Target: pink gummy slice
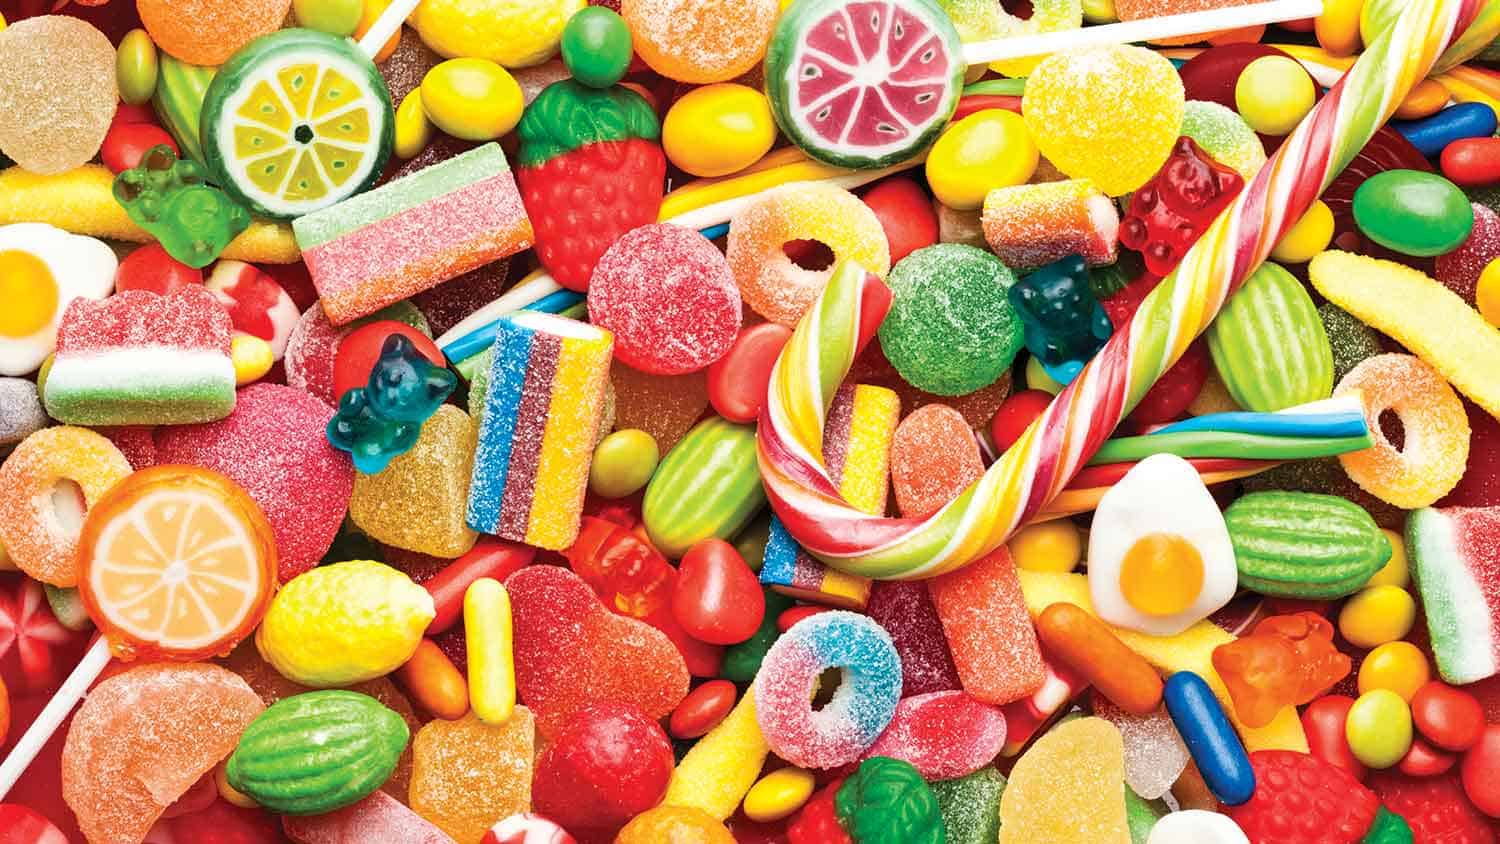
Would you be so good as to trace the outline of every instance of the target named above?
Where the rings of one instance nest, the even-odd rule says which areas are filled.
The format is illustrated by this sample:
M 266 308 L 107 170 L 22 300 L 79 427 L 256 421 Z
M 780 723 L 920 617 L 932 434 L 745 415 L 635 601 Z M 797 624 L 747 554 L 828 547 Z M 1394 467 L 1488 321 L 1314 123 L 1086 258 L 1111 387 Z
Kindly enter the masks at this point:
M 352 492 L 354 474 L 349 455 L 331 447 L 324 432 L 334 410 L 304 390 L 271 384 L 256 384 L 239 391 L 234 411 L 226 419 L 204 424 L 159 427 L 155 432 L 158 462 L 198 465 L 224 474 L 242 486 L 262 509 L 273 529 L 277 544 L 279 577 L 282 584 L 315 566 L 330 546 L 344 518 Z
M 597 262 L 589 287 L 588 305 L 590 321 L 615 333 L 615 355 L 626 364 L 649 373 L 669 375 L 698 371 L 724 355 L 733 343 L 741 323 L 741 299 L 726 256 L 698 231 L 667 224 L 652 224 L 636 228 L 618 239 Z
M 982 702 L 1001 705 L 1023 698 L 1039 688 L 1046 678 L 1034 625 L 1029 617 L 1010 553 L 1002 546 L 969 566 L 928 581 L 929 590 L 950 647 L 963 689 Z
M 999 708 L 980 702 L 963 691 L 943 691 L 906 698 L 901 701 L 891 722 L 865 756 L 888 756 L 909 762 L 928 781 L 951 779 L 967 775 L 988 764 L 998 756 L 1006 740 L 1006 719 Z
M 404 844 L 454 844 L 454 839 L 385 792 L 377 790 L 354 804 L 330 813 L 308 816 L 283 816 L 282 823 L 286 835 L 298 844 L 374 844 L 378 842 L 400 842 Z
M 233 325 L 229 315 L 210 292 L 198 285 L 188 285 L 165 296 L 142 290 L 126 290 L 99 302 L 80 297 L 72 300 L 65 311 L 58 328 L 57 356 L 150 346 L 229 353 Z
M 335 402 L 333 386 L 334 365 L 339 344 L 344 332 L 331 324 L 319 303 L 315 302 L 301 317 L 289 337 L 284 360 L 287 385 L 306 391 L 331 405 Z
M 876 581 L 873 585 L 865 612 L 889 633 L 900 657 L 903 676 L 903 695 L 912 696 L 960 688 L 960 682 L 941 624 L 924 583 L 920 581 Z
M 680 653 L 667 636 L 646 623 L 610 612 L 586 583 L 569 569 L 547 565 L 534 565 L 512 574 L 506 582 L 513 606 L 515 674 L 519 698 L 533 711 L 540 734 L 549 739 L 557 733 L 573 713 L 592 702 L 611 701 L 635 704 L 652 718 L 661 718 L 671 712 L 688 692 L 689 673 Z

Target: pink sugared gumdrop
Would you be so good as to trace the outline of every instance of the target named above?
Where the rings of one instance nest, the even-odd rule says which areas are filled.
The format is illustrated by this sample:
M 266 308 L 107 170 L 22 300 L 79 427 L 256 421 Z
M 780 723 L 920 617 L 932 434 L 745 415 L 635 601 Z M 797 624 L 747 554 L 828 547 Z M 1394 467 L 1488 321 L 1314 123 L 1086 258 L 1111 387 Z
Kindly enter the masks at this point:
M 943 691 L 906 698 L 901 701 L 890 724 L 865 756 L 888 756 L 909 762 L 929 781 L 952 779 L 967 775 L 987 765 L 999 755 L 1007 734 L 1005 717 L 999 708 L 981 702 L 961 691 Z
M 613 827 L 658 804 L 665 793 L 675 764 L 671 743 L 658 723 L 634 705 L 604 701 L 577 711 L 547 747 L 538 760 L 532 786 L 532 805 L 537 811 L 569 828 Z
M 1500 215 L 1481 203 L 1472 203 L 1474 214 L 1474 225 L 1468 238 L 1456 249 L 1435 259 L 1434 264 L 1435 278 L 1470 304 L 1474 304 L 1477 284 L 1480 275 L 1489 262 L 1500 256 Z

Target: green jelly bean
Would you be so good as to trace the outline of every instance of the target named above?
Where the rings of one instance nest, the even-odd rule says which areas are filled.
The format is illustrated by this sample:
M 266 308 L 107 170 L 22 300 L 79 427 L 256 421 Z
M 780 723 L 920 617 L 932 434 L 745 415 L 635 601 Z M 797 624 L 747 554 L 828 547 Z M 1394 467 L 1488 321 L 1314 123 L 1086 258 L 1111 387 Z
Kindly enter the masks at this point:
M 1467 197 L 1456 185 L 1439 175 L 1413 170 L 1388 170 L 1370 177 L 1355 192 L 1352 209 L 1355 222 L 1363 233 L 1376 243 L 1407 255 L 1422 257 L 1442 255 L 1455 249 L 1467 239 L 1474 225 L 1473 209 Z
M 137 28 L 130 31 L 122 39 L 117 50 L 116 67 L 118 88 L 122 100 L 130 105 L 147 103 L 155 93 L 160 69 L 157 48 L 145 30 Z

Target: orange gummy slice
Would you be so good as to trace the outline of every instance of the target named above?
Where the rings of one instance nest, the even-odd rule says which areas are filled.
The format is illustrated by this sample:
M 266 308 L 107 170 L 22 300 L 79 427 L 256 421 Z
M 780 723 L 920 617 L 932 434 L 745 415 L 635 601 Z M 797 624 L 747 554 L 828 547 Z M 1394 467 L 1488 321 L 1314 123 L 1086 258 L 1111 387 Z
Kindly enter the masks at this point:
M 227 477 L 206 469 L 183 465 L 164 465 L 137 471 L 116 485 L 88 513 L 79 540 L 80 594 L 89 615 L 105 634 L 115 655 L 123 659 L 153 658 L 192 659 L 225 654 L 254 629 L 269 607 L 277 575 L 274 535 L 264 515 L 247 493 Z

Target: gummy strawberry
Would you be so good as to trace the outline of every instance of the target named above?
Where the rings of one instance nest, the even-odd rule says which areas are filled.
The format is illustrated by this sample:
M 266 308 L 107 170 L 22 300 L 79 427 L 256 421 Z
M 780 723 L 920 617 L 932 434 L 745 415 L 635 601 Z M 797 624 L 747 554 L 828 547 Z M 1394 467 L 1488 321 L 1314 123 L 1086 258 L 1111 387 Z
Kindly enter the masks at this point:
M 659 144 L 660 126 L 654 111 L 643 97 L 626 88 L 593 89 L 570 79 L 551 84 L 528 106 L 517 128 L 521 139 L 516 176 L 524 204 L 536 235 L 538 258 L 555 280 L 569 289 L 586 292 L 596 262 L 620 236 L 637 227 L 656 222 L 664 190 L 665 156 Z
M 788 826 L 786 832 L 788 844 L 853 844 L 853 840 L 838 822 L 835 802 L 838 791 L 844 782 L 843 777 L 831 782 L 818 792 L 805 804 L 798 815 Z
M 1255 792 L 1249 802 L 1224 810 L 1241 828 L 1253 844 L 1282 844 L 1293 841 L 1303 844 L 1355 844 L 1372 827 L 1380 805 L 1374 793 L 1362 785 L 1346 771 L 1309 754 L 1283 750 L 1261 750 L 1249 755 L 1256 782 Z
M 1367 782 L 1386 808 L 1405 819 L 1412 831 L 1414 844 L 1492 844 L 1496 839 L 1488 821 L 1469 801 L 1456 774 L 1432 777 L 1414 778 L 1391 771 L 1373 773 Z

